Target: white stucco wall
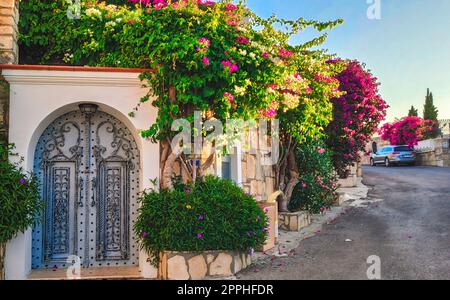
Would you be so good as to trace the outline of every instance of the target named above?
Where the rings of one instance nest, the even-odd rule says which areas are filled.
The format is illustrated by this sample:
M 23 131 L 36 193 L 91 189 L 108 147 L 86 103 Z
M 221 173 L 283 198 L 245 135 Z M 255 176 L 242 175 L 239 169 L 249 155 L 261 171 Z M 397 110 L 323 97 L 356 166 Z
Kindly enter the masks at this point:
M 137 132 L 141 129 L 148 129 L 152 123 L 156 120 L 157 110 L 152 106 L 150 101 L 142 105 L 132 119 L 128 115 L 146 92 L 138 78 L 139 72 L 117 72 L 117 70 L 105 71 L 72 71 L 59 69 L 55 70 L 41 70 L 19 69 L 3 69 L 2 74 L 10 84 L 10 123 L 9 134 L 10 142 L 16 145 L 16 151 L 24 157 L 23 167 L 30 173 L 33 169 L 33 164 L 35 147 L 41 134 L 50 123 L 62 114 L 78 109 L 78 103 L 94 103 L 98 105 L 100 110 L 110 114 L 122 121 L 135 134 L 135 138 L 140 148 L 141 158 L 141 189 L 151 188 L 150 179 L 159 178 L 159 146 L 141 138 Z M 7 245 L 6 260 L 6 279 L 25 279 L 31 270 L 31 229 L 24 233 L 20 234 Z M 146 254 L 140 252 L 140 269 L 145 278 L 155 278 L 158 271 L 148 263 Z

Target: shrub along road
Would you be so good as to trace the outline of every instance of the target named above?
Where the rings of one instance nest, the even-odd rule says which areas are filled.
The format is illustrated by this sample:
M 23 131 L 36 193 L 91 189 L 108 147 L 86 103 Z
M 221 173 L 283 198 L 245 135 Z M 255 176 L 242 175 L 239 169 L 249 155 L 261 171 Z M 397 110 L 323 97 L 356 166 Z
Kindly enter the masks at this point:
M 238 275 L 238 279 L 250 280 L 255 279 L 275 280 L 310 279 L 367 279 L 367 271 L 370 266 L 367 262 L 369 256 L 375 255 L 381 258 L 381 279 L 450 279 L 450 197 L 450 168 L 408 167 L 397 167 L 389 168 L 379 167 L 373 168 L 365 167 L 363 183 L 372 188 L 368 197 L 375 199 L 384 199 L 383 202 L 375 203 L 365 208 L 355 208 L 332 224 L 324 226 L 323 231 L 316 236 L 303 241 L 297 249 L 288 258 L 276 258 L 270 263 L 263 266 L 255 266 Z

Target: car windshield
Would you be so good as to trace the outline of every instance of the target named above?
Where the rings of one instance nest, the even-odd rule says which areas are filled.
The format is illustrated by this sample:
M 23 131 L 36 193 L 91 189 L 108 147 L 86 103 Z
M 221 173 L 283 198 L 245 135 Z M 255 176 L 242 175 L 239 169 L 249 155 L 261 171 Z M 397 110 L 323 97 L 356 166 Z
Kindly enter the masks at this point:
M 409 147 L 405 146 L 400 146 L 402 147 L 395 147 L 395 152 L 411 152 L 414 150 Z

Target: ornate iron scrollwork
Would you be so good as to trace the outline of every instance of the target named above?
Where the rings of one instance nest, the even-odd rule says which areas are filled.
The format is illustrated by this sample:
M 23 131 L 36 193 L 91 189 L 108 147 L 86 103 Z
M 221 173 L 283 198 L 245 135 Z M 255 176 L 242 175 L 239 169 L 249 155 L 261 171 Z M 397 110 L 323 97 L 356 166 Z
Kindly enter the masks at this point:
M 32 264 L 33 268 L 64 267 L 68 256 L 77 255 L 82 257 L 83 267 L 111 265 L 117 266 L 137 264 L 138 248 L 135 239 L 131 239 L 133 221 L 137 213 L 136 199 L 139 188 L 139 151 L 131 133 L 120 121 L 90 105 L 87 110 L 70 112 L 56 119 L 43 133 L 36 148 L 35 157 L 35 172 L 41 180 L 41 194 L 46 203 L 46 208 L 42 224 L 36 226 L 33 231 L 33 251 Z

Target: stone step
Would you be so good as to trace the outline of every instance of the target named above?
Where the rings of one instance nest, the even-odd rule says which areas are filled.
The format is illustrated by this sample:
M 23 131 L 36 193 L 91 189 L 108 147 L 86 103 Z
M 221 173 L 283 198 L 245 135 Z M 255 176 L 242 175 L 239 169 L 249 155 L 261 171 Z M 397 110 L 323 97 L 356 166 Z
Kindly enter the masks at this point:
M 138 280 L 143 279 L 138 267 L 113 267 L 109 268 L 95 268 L 81 269 L 81 272 L 79 280 Z M 67 269 L 57 269 L 53 270 L 51 269 L 45 270 L 33 270 L 28 277 L 28 280 L 71 280 L 67 275 Z

